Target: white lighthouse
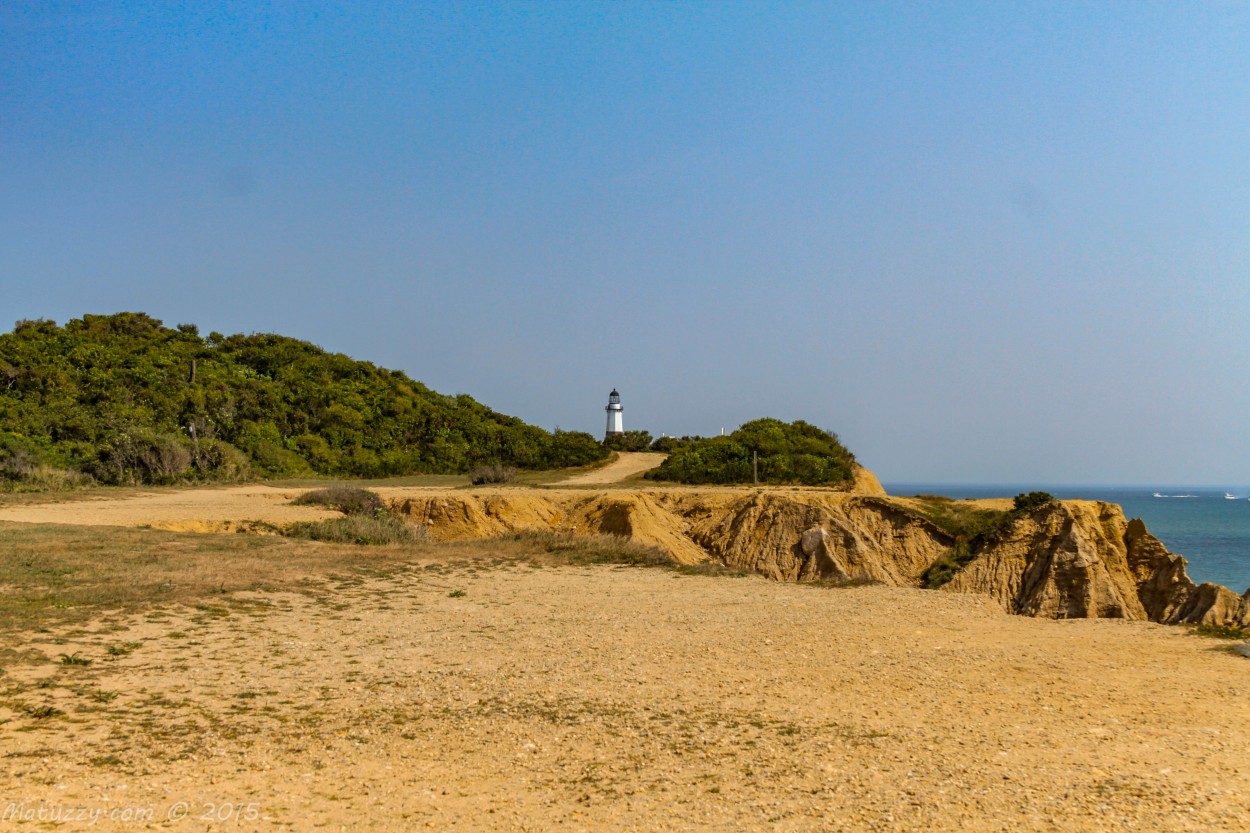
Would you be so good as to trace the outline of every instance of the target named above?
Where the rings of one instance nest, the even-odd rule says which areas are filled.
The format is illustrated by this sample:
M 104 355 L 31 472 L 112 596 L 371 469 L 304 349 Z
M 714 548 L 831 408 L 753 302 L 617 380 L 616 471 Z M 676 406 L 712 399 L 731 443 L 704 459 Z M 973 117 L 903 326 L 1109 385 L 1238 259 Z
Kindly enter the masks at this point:
M 624 435 L 623 422 L 623 409 L 618 391 L 614 388 L 610 393 L 608 405 L 604 408 L 607 414 L 607 423 L 605 437 L 605 441 L 614 436 Z

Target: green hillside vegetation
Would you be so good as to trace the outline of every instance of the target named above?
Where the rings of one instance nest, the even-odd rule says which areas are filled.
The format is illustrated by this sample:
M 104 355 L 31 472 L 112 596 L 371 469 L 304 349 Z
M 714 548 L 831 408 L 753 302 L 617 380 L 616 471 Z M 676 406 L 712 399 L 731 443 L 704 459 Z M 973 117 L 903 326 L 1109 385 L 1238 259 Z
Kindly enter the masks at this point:
M 758 481 L 762 483 L 842 486 L 850 482 L 855 459 L 834 434 L 803 421 L 785 423 L 771 417 L 748 422 L 728 436 L 705 438 L 685 438 L 670 445 L 671 454 L 662 465 L 644 475 L 649 479 L 695 484 L 731 484 L 752 483 L 755 479 L 755 459 L 758 454 Z
M 927 568 L 921 579 L 922 586 L 934 590 L 949 582 L 985 549 L 995 543 L 1015 520 L 1051 503 L 1056 499 L 1049 493 L 1041 490 L 1015 495 L 1012 509 L 1008 511 L 983 508 L 972 502 L 960 501 L 937 495 L 917 495 L 918 512 L 955 538 L 955 545 Z
M 201 336 L 193 324 L 169 328 L 145 314 L 125 312 L 112 315 L 86 315 L 61 327 L 50 321 L 20 321 L 12 332 L 0 335 L 0 482 L 10 486 L 61 486 L 93 481 L 117 485 L 304 475 L 379 477 L 420 473 L 460 473 L 487 463 L 542 470 L 582 465 L 604 459 L 610 452 L 595 438 L 583 432 L 549 432 L 492 410 L 466 395 L 444 396 L 398 372 L 323 350 L 307 342 L 272 334 Z
M 653 442 L 651 434 L 644 430 L 627 430 L 623 434 L 608 437 L 604 440 L 604 444 L 610 451 L 639 452 L 645 452 L 651 450 Z

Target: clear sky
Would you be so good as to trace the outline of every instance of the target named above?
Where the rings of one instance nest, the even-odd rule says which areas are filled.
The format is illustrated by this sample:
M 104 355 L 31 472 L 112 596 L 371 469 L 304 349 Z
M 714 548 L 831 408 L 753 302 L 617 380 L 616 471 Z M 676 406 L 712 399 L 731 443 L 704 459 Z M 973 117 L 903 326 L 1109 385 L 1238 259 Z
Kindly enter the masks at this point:
M 1229 2 L 996 3 L 599 3 L 6 2 L 0 13 L 0 322 L 133 310 L 222 332 L 278 332 L 406 372 L 441 392 L 465 394 L 542 426 L 602 432 L 608 390 L 620 388 L 627 428 L 708 435 L 765 414 L 829 427 L 883 480 L 1250 484 L 1250 4 Z

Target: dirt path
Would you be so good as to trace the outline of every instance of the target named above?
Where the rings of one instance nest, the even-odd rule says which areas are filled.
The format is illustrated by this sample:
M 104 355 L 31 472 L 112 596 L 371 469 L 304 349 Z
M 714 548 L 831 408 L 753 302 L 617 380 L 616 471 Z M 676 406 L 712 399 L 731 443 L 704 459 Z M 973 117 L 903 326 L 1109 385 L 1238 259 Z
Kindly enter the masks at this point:
M 614 483 L 622 481 L 656 467 L 660 465 L 668 455 L 661 453 L 639 452 L 620 452 L 617 458 L 607 465 L 587 473 L 572 477 L 560 482 L 559 485 L 597 485 Z
M 472 566 L 427 565 L 388 578 L 328 580 L 303 594 L 237 594 L 207 604 L 23 636 L 36 659 L 7 666 L 0 680 L 1 830 L 24 829 L 22 813 L 100 812 L 96 824 L 66 823 L 64 829 L 599 831 L 687 830 L 854 831 L 1237 831 L 1250 828 L 1250 663 L 1178 628 L 1117 621 L 1047 621 L 1007 616 L 982 599 L 898 588 L 818 589 L 749 578 L 712 578 L 630 568 L 545 568 L 480 563 Z M 92 661 L 90 665 L 61 663 L 61 654 Z

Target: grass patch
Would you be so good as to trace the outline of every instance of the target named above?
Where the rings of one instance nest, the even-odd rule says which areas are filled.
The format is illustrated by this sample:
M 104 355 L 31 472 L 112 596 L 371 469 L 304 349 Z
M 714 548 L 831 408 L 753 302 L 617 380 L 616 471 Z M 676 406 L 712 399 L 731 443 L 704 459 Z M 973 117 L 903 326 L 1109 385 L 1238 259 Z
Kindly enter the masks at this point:
M 930 494 L 916 495 L 910 508 L 934 524 L 954 539 L 954 544 L 928 567 L 921 578 L 921 585 L 928 589 L 937 589 L 950 581 L 985 549 L 996 541 L 1013 521 L 1053 502 L 1054 498 L 1046 492 L 1031 492 L 1015 496 L 1012 510 L 1008 511 L 984 508 L 973 503 Z
M 170 603 L 196 604 L 211 600 L 220 605 L 222 591 L 271 590 L 307 590 L 314 577 L 336 572 L 344 575 L 375 574 L 400 568 L 415 557 L 439 557 L 434 544 L 401 548 L 364 548 L 346 545 L 315 544 L 307 541 L 269 536 L 165 532 L 158 530 L 0 523 L 0 631 L 30 630 L 86 622 L 105 611 L 135 612 Z M 158 611 L 150 611 L 151 621 L 163 621 Z M 6 650 L 0 649 L 0 659 L 9 660 Z
M 321 505 L 343 512 L 345 517 L 318 521 L 294 523 L 283 532 L 285 536 L 332 543 L 367 545 L 423 544 L 430 540 L 424 528 L 409 524 L 402 518 L 389 510 L 379 495 L 369 490 L 345 485 L 337 485 L 304 493 L 291 502 L 297 505 Z
M 402 518 L 387 511 L 383 510 L 370 515 L 351 514 L 345 517 L 320 521 L 295 523 L 284 533 L 290 537 L 342 544 L 376 545 L 420 544 L 429 542 L 429 535 L 423 527 L 409 524 Z
M 17 707 L 19 711 L 34 719 L 45 719 L 64 716 L 65 712 L 51 705 L 46 705 L 34 706 L 26 704 L 19 704 Z
M 109 703 L 115 699 L 120 695 L 115 691 L 93 690 L 83 690 L 76 692 L 98 703 Z
M 108 766 L 120 766 L 124 764 L 123 760 L 117 756 L 109 755 L 96 756 L 89 759 L 89 763 L 93 766 L 99 767 Z
M 977 552 L 969 542 L 961 541 L 953 547 L 945 552 L 928 567 L 921 577 L 921 586 L 927 589 L 937 589 L 949 582 L 972 561 L 976 558 Z
M 81 656 L 77 651 L 73 654 L 60 654 L 60 662 L 63 665 L 78 666 L 87 666 L 92 664 L 93 660 Z
M 834 589 L 840 589 L 883 585 L 883 582 L 874 579 L 861 577 L 856 578 L 840 579 L 821 579 L 808 582 L 802 582 L 804 586 L 819 588 Z
M 600 564 L 621 564 L 635 566 L 650 566 L 673 567 L 678 566 L 668 554 L 657 548 L 636 543 L 621 537 L 610 535 L 581 536 L 563 533 L 540 531 L 525 531 L 494 539 L 512 545 L 519 545 L 520 555 L 534 555 L 546 562 L 578 566 Z
M 106 613 L 112 616 L 138 614 L 150 622 L 169 622 L 162 609 L 174 603 L 195 607 L 198 615 L 212 618 L 221 607 L 224 595 L 241 591 L 312 592 L 325 589 L 325 581 L 348 582 L 386 575 L 416 566 L 439 571 L 468 563 L 491 567 L 520 562 L 539 567 L 605 565 L 661 567 L 688 574 L 742 576 L 745 572 L 715 563 L 679 566 L 664 551 L 614 536 L 578 536 L 548 532 L 526 532 L 496 539 L 453 542 L 431 542 L 420 527 L 405 527 L 400 537 L 387 536 L 396 546 L 363 546 L 290 537 L 180 532 L 146 529 L 14 524 L 0 522 L 0 633 L 39 632 L 89 622 Z M 22 642 L 10 640 L 0 647 L 0 665 L 25 665 L 50 659 L 40 652 L 18 647 Z M 139 646 L 131 641 L 104 646 L 108 658 L 122 658 Z M 166 633 L 167 638 L 186 638 L 186 634 Z M 345 517 L 328 523 L 353 521 Z M 354 542 L 359 536 L 341 536 Z
M 1013 519 L 1013 512 L 985 508 L 966 502 L 935 495 L 917 495 L 911 508 L 954 539 L 954 544 L 928 567 L 921 578 L 922 587 L 935 590 L 947 583 L 976 557 L 982 547 L 1000 533 Z
M 1010 518 L 1010 512 L 980 507 L 964 501 L 958 501 L 935 495 L 917 495 L 911 508 L 957 540 L 969 541 L 986 536 L 1002 527 Z
M 468 476 L 472 485 L 479 485 L 508 483 L 514 481 L 517 475 L 517 469 L 510 467 L 497 464 L 480 466 L 470 471 Z
M 735 567 L 731 567 L 717 561 L 709 561 L 691 565 L 673 563 L 673 568 L 679 573 L 685 575 L 726 577 L 733 578 L 747 578 L 757 575 L 750 571 Z
M 1228 640 L 1250 640 L 1250 630 L 1233 625 L 1200 624 L 1194 627 L 1192 633 L 1199 636 Z

